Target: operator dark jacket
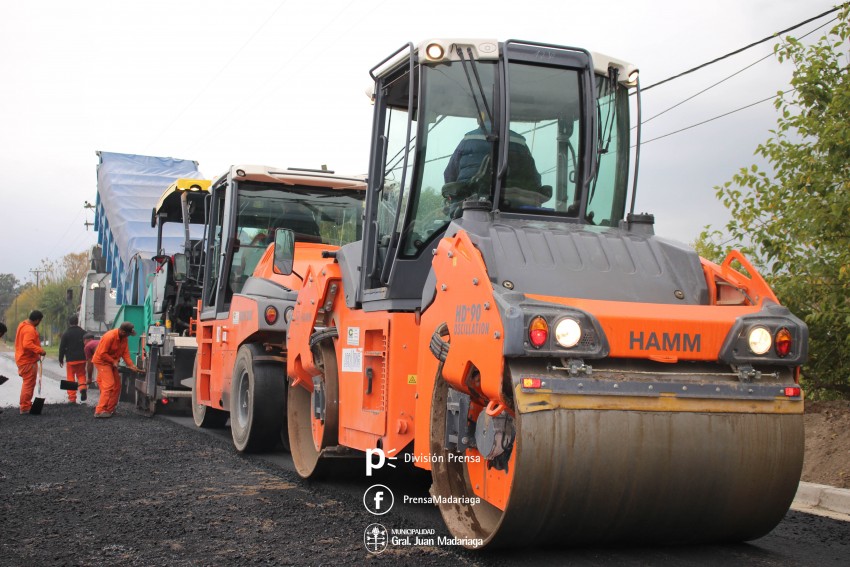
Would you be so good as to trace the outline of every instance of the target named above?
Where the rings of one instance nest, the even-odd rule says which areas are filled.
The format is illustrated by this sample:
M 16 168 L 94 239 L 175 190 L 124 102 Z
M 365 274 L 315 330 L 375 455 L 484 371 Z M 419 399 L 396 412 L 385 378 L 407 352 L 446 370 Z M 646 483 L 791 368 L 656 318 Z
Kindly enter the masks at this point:
M 444 172 L 444 179 L 446 183 L 469 180 L 477 173 L 485 156 L 492 152 L 492 143 L 486 140 L 484 130 L 480 128 L 467 132 L 453 153 Z M 538 188 L 541 184 L 541 178 L 525 139 L 521 134 L 510 130 L 509 135 L 508 158 L 508 185 L 514 185 L 530 189 Z
M 85 361 L 86 357 L 84 351 L 83 336 L 86 332 L 80 327 L 75 325 L 68 328 L 61 337 L 59 348 L 58 359 L 61 364 L 64 364 L 65 360 L 69 362 L 74 362 Z

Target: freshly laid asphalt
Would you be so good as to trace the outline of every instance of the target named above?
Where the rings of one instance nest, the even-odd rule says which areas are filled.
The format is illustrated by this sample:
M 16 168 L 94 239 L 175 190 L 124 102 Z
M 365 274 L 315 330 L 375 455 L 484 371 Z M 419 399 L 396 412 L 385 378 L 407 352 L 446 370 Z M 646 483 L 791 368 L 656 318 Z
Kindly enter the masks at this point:
M 0 485 L 0 565 L 170 565 L 272 565 L 361 564 L 379 561 L 421 565 L 684 565 L 846 565 L 850 552 L 849 492 L 802 483 L 794 507 L 833 515 L 827 517 L 791 510 L 773 532 L 751 543 L 673 547 L 555 548 L 475 552 L 452 545 L 391 545 L 379 556 L 366 551 L 363 542 L 365 528 L 377 521 L 389 529 L 430 530 L 437 536 L 448 536 L 437 510 L 430 505 L 401 503 L 404 496 L 427 496 L 428 475 L 404 466 L 368 480 L 360 467 L 343 467 L 327 481 L 301 481 L 293 471 L 290 457 L 281 451 L 265 456 L 244 456 L 233 451 L 227 428 L 211 434 L 195 429 L 186 417 L 142 417 L 124 402 L 115 418 L 97 421 L 91 417 L 98 393 L 94 389 L 86 406 L 48 402 L 41 417 L 17 414 L 18 386 L 11 380 L 0 388 Z M 395 493 L 396 505 L 385 515 L 376 518 L 363 507 L 363 492 L 376 481 L 385 484 Z M 10 377 L 8 353 L 0 354 L 0 373 Z M 63 375 L 47 363 L 45 375 L 58 378 Z

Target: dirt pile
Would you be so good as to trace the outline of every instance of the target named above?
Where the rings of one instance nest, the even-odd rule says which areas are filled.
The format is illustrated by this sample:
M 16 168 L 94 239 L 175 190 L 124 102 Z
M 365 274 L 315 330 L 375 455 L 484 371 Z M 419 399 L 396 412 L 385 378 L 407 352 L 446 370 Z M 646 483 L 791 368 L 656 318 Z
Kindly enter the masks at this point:
M 850 489 L 850 401 L 813 402 L 809 401 L 806 405 L 805 426 L 805 456 L 802 477 L 803 481 Z

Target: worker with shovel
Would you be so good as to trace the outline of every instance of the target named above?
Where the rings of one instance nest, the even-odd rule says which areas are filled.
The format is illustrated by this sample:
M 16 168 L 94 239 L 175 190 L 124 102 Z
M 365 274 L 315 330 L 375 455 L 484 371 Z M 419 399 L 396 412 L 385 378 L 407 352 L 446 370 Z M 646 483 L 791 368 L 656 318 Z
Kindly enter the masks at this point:
M 137 335 L 134 326 L 131 322 L 124 322 L 116 329 L 111 330 L 104 334 L 101 339 L 92 359 L 92 363 L 97 371 L 97 381 L 100 392 L 100 398 L 94 414 L 94 418 L 109 418 L 114 415 L 120 395 L 121 379 L 118 370 L 118 362 L 123 358 L 128 368 L 135 372 L 142 372 L 132 362 L 129 352 L 128 337 Z
M 32 407 L 32 401 L 38 374 L 38 365 L 46 352 L 41 346 L 39 334 L 36 328 L 41 322 L 43 318 L 42 312 L 34 309 L 30 314 L 28 319 L 21 322 L 17 329 L 15 341 L 15 359 L 22 382 L 20 398 L 20 414 L 29 414 Z
M 69 403 L 75 404 L 77 399 L 77 390 L 79 390 L 81 401 L 86 402 L 87 395 L 86 360 L 83 337 L 85 332 L 79 325 L 79 319 L 77 315 L 73 315 L 68 319 L 69 327 L 61 336 L 58 357 L 60 367 L 66 366 L 67 381 L 63 381 L 62 388 L 67 390 L 68 399 Z

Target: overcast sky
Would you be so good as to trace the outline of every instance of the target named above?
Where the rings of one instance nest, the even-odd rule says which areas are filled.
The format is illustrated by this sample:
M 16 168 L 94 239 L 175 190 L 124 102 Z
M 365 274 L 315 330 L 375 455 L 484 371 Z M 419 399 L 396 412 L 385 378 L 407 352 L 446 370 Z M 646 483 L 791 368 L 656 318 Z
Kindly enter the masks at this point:
M 404 43 L 434 37 L 488 37 L 502 40 L 514 38 L 582 47 L 636 63 L 645 86 L 753 42 L 832 8 L 828 0 L 717 0 L 710 2 L 615 0 L 588 2 L 538 0 L 473 2 L 434 0 L 419 3 L 396 0 L 246 0 L 46 1 L 5 3 L 0 28 L 0 273 L 14 273 L 21 281 L 34 281 L 31 271 L 44 258 L 54 259 L 89 248 L 97 239 L 83 224 L 94 217 L 82 204 L 96 200 L 96 150 L 194 159 L 207 178 L 216 177 L 232 164 L 247 163 L 286 167 L 316 167 L 325 164 L 340 173 L 366 172 L 372 109 L 364 93 L 370 83 L 368 70 Z M 775 124 L 775 111 L 769 102 L 643 146 L 636 209 L 656 214 L 656 233 L 690 243 L 707 223 L 721 228 L 726 221 L 725 209 L 715 199 L 713 187 L 730 179 L 735 170 L 754 162 L 753 151 Z M 644 141 L 766 98 L 787 87 L 792 69 L 770 58 L 644 126 Z M 774 40 L 643 95 L 645 119 L 771 53 Z M 793 32 L 797 37 L 831 20 L 829 16 Z M 822 35 L 826 28 L 806 38 L 808 42 Z

